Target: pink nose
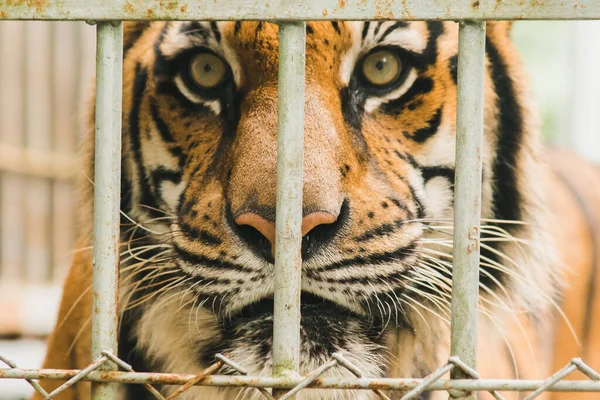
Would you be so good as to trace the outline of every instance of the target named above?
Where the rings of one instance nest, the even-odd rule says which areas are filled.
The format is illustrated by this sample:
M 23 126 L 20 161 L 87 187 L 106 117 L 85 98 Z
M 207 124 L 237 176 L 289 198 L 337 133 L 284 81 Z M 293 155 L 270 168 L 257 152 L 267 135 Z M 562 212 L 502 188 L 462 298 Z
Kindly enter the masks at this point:
M 275 224 L 263 217 L 253 212 L 244 212 L 233 219 L 237 225 L 245 225 L 250 226 L 262 234 L 271 244 L 271 255 L 274 256 L 275 250 Z M 302 218 L 301 233 L 304 236 L 317 226 L 327 224 L 333 224 L 336 220 L 336 216 L 328 212 L 319 211 L 308 214 Z

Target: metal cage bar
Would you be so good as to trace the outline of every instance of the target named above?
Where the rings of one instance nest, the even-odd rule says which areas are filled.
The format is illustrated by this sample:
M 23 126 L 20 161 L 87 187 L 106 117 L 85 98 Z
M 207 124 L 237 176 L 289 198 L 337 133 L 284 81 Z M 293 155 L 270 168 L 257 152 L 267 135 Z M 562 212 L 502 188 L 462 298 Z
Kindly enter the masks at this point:
M 427 391 L 451 390 L 470 391 L 488 391 L 492 390 L 513 391 L 533 391 L 545 385 L 546 381 L 542 380 L 512 379 L 440 379 L 427 386 Z M 308 388 L 345 389 L 353 389 L 410 390 L 422 383 L 425 379 L 399 378 L 361 378 L 325 377 L 311 384 Z M 198 376 L 191 374 L 153 373 L 139 372 L 108 372 L 92 371 L 83 380 L 102 382 L 117 382 L 127 384 L 150 384 L 183 385 Z M 198 385 L 222 387 L 226 386 L 235 387 L 285 388 L 290 389 L 302 382 L 304 377 L 277 378 L 269 377 L 218 375 L 209 375 L 194 384 Z M 65 370 L 47 369 L 42 371 L 33 369 L 0 369 L 0 378 L 13 379 L 29 379 L 66 380 L 75 376 L 80 370 Z M 552 392 L 600 392 L 600 381 L 578 380 L 563 380 L 553 384 L 545 390 Z
M 529 0 L 504 0 L 500 1 L 484 0 L 346 0 L 293 1 L 285 0 L 219 0 L 208 1 L 186 0 L 149 0 L 143 1 L 115 0 L 88 0 L 84 3 L 77 0 L 47 1 L 26 1 L 0 0 L 0 19 L 59 20 L 270 20 L 285 21 L 318 20 L 421 20 L 428 19 L 465 20 L 542 19 L 600 19 L 600 3 L 596 0 L 578 0 L 574 1 L 554 0 L 537 1 Z
M 479 265 L 480 250 L 479 245 L 480 230 L 482 170 L 481 149 L 483 129 L 483 95 L 486 22 L 465 21 L 460 23 L 459 36 L 457 98 L 456 147 L 454 221 L 452 288 L 451 317 L 451 354 L 458 356 L 471 368 L 476 368 L 477 348 Z M 465 374 L 456 369 L 452 371 L 452 378 L 466 378 Z M 463 399 L 475 400 L 475 394 L 466 394 Z
M 302 268 L 301 249 L 301 240 L 303 172 L 304 124 L 305 47 L 305 22 L 286 22 L 279 25 L 278 126 L 276 200 L 276 239 L 274 276 L 275 282 L 274 301 L 273 346 L 273 376 L 277 377 L 288 376 L 299 369 L 301 268 Z
M 100 357 L 102 351 L 111 351 L 117 355 L 118 298 L 120 209 L 121 139 L 122 67 L 123 28 L 121 23 L 104 22 L 97 25 L 97 69 L 95 131 L 94 209 L 93 292 L 92 325 L 92 359 Z M 116 385 L 108 383 L 97 383 L 92 385 L 92 399 L 97 400 L 107 400 L 117 398 Z M 109 363 L 105 363 L 99 368 L 106 370 L 117 369 Z

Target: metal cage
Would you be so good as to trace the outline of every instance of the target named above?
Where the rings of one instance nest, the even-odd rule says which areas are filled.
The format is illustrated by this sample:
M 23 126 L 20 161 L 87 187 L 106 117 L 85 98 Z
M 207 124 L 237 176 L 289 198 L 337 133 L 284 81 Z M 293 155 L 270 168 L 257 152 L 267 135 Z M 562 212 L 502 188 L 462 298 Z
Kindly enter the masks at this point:
M 82 379 L 92 381 L 92 396 L 94 400 L 116 398 L 116 382 L 144 385 L 156 398 L 165 399 L 150 385 L 155 384 L 183 385 L 169 399 L 173 398 L 194 385 L 255 387 L 267 398 L 289 399 L 305 387 L 373 390 L 382 398 L 388 398 L 381 390 L 406 390 L 405 399 L 413 398 L 426 390 L 449 390 L 454 398 L 474 399 L 476 391 L 490 391 L 496 399 L 503 398 L 495 391 L 533 391 L 528 400 L 545 391 L 600 391 L 600 375 L 577 358 L 546 380 L 520 380 L 480 379 L 476 369 L 479 240 L 482 167 L 479 157 L 483 126 L 483 92 L 486 20 L 541 19 L 600 19 L 600 1 L 594 0 L 363 0 L 359 1 L 217 0 L 208 2 L 188 0 L 134 2 L 126 0 L 100 0 L 26 1 L 0 0 L 0 20 L 83 20 L 97 24 L 96 149 L 95 156 L 93 318 L 93 363 L 83 370 L 19 369 L 14 363 L 0 357 L 9 366 L 0 370 L 0 378 L 25 379 L 48 399 Z M 117 357 L 117 307 L 121 134 L 122 20 L 269 20 L 279 22 L 279 117 L 277 177 L 274 324 L 273 342 L 274 364 L 272 377 L 247 376 L 244 368 L 219 354 L 214 364 L 198 375 L 134 372 L 131 367 Z M 456 152 L 453 282 L 451 313 L 451 356 L 448 363 L 424 379 L 363 377 L 359 368 L 339 354 L 307 376 L 298 376 L 299 354 L 300 303 L 302 175 L 304 116 L 305 21 L 310 20 L 451 20 L 459 22 L 458 97 Z M 320 378 L 321 373 L 337 364 L 348 369 L 356 378 Z M 66 380 L 65 384 L 48 395 L 35 379 Z M 577 368 L 589 377 L 589 381 L 570 381 L 562 379 Z M 225 363 L 238 372 L 237 376 L 212 375 Z M 440 379 L 450 371 L 452 379 Z

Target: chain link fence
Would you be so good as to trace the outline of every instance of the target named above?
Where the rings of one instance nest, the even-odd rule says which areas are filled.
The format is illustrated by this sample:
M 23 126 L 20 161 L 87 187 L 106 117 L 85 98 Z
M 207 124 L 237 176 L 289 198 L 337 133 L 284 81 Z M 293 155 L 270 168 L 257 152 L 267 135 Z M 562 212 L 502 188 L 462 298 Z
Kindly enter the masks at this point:
M 116 398 L 116 383 L 143 384 L 155 398 L 165 399 L 152 385 L 181 385 L 168 399 L 175 398 L 194 385 L 254 387 L 266 398 L 289 399 L 304 388 L 371 389 L 382 399 L 390 398 L 382 391 L 405 390 L 404 399 L 416 398 L 425 391 L 446 389 L 452 398 L 474 399 L 478 391 L 488 391 L 497 399 L 502 399 L 497 391 L 534 391 L 526 399 L 533 399 L 545 391 L 600 391 L 600 374 L 576 358 L 545 381 L 482 379 L 474 368 L 476 361 L 480 208 L 471 205 L 481 203 L 481 160 L 478 156 L 481 147 L 483 126 L 483 92 L 486 20 L 519 19 L 600 19 L 600 4 L 597 0 L 547 1 L 393 0 L 348 2 L 335 0 L 292 2 L 284 0 L 243 4 L 237 0 L 218 0 L 210 2 L 152 0 L 143 2 L 89 0 L 85 3 L 72 1 L 42 2 L 0 0 L 0 20 L 83 20 L 97 23 L 95 207 L 92 352 L 93 362 L 82 370 L 22 369 L 6 358 L 0 358 L 8 367 L 0 369 L 0 378 L 25 379 L 48 400 L 82 379 L 92 381 L 92 395 L 95 400 Z M 196 375 L 135 372 L 132 367 L 116 356 L 117 338 L 117 304 L 121 134 L 122 20 L 273 20 L 279 22 L 279 114 L 278 149 L 273 354 L 274 360 L 273 377 L 248 376 L 245 368 L 233 362 L 225 355 L 217 354 L 215 363 Z M 304 113 L 305 20 L 416 20 L 437 19 L 459 21 L 458 95 L 455 197 L 455 212 L 451 342 L 451 356 L 446 364 L 424 379 L 390 378 L 368 378 L 341 354 L 333 354 L 330 360 L 306 376 L 298 376 L 300 280 L 301 208 Z M 322 377 L 323 373 L 337 365 L 347 369 L 355 378 Z M 67 381 L 50 394 L 36 383 L 38 379 Z M 570 381 L 563 378 L 578 369 L 588 377 L 589 381 Z M 214 375 L 225 364 L 238 375 Z M 441 379 L 449 372 L 452 379 Z

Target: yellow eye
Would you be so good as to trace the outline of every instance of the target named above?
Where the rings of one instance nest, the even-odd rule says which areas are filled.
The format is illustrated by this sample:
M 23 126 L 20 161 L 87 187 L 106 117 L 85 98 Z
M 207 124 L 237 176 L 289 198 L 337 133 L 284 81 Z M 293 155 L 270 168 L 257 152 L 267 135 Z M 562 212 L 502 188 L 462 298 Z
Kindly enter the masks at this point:
M 394 52 L 387 50 L 378 50 L 366 56 L 362 63 L 362 73 L 365 79 L 370 83 L 377 86 L 384 86 L 393 83 L 398 77 L 401 71 L 402 66 L 399 57 Z
M 228 71 L 227 66 L 221 58 L 213 54 L 205 52 L 197 54 L 191 58 L 189 66 L 189 74 L 192 81 L 198 86 L 203 89 L 213 89 L 222 83 L 226 77 Z

